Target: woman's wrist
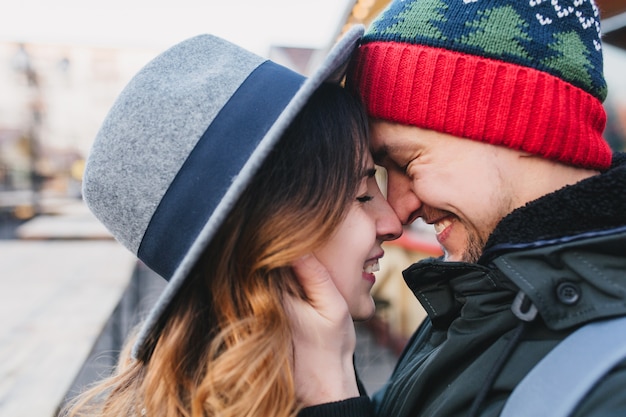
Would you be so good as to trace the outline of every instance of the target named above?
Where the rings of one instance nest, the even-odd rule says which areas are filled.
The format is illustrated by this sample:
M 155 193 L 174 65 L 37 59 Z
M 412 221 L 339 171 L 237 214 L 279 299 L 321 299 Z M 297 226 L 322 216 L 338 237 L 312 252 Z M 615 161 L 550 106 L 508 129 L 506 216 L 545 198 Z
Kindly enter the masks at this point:
M 359 392 L 351 353 L 336 361 L 330 360 L 328 356 L 324 359 L 320 360 L 312 360 L 313 358 L 305 354 L 300 361 L 296 361 L 295 368 L 296 389 L 298 398 L 304 407 L 339 401 L 360 396 Z

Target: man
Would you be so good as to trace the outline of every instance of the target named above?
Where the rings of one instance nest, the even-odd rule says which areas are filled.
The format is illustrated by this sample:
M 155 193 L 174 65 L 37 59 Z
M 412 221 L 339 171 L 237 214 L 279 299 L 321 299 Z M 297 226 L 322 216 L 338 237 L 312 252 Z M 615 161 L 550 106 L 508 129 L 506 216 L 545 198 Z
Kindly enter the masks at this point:
M 590 322 L 626 315 L 626 157 L 612 152 L 602 137 L 606 119 L 602 103 L 606 95 L 598 10 L 592 1 L 540 0 L 396 0 L 372 23 L 354 57 L 347 84 L 362 96 L 371 117 L 371 146 L 377 163 L 387 169 L 389 202 L 405 225 L 419 218 L 433 225 L 445 256 L 416 263 L 404 272 L 405 280 L 430 315 L 410 341 L 387 385 L 371 399 L 358 395 L 348 355 L 355 342 L 344 309 L 320 266 L 311 257 L 296 266 L 314 308 L 306 311 L 307 332 L 297 333 L 295 352 L 296 377 L 310 380 L 307 390 L 300 393 L 305 405 L 319 405 L 302 410 L 302 416 L 322 415 L 433 416 L 498 416 L 513 389 L 539 360 L 576 329 Z M 573 416 L 626 416 L 626 361 L 611 370 L 580 403 Z

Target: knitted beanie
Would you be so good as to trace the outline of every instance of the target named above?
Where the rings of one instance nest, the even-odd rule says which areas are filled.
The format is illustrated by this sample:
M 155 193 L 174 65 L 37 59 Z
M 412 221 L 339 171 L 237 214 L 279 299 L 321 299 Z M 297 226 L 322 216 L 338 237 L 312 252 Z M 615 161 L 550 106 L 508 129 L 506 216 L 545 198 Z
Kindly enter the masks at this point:
M 612 151 L 601 135 L 607 122 L 603 103 L 608 89 L 604 80 L 599 11 L 592 0 L 393 0 L 369 27 L 352 62 L 347 82 L 363 97 L 371 117 L 420 127 L 492 144 L 505 146 L 576 166 L 604 170 L 611 165 Z

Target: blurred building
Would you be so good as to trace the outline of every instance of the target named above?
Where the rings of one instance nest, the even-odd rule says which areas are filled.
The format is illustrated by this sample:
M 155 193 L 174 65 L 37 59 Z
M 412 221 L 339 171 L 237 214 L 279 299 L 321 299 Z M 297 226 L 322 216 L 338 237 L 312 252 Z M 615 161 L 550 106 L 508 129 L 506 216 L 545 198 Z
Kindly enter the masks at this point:
M 161 51 L 155 48 L 122 47 L 114 48 L 84 45 L 0 42 L 0 155 L 0 210 L 21 219 L 27 219 L 45 210 L 45 200 L 52 198 L 80 198 L 80 183 L 84 161 L 98 129 L 114 100 L 132 76 L 146 63 Z M 325 54 L 327 50 L 273 46 L 269 50 L 269 58 L 304 74 L 310 71 Z
M 43 199 L 51 197 L 80 197 L 80 183 L 83 161 L 100 124 L 111 104 L 131 75 L 156 54 L 156 50 L 114 49 L 81 46 L 46 44 L 26 44 L 5 42 L 0 44 L 0 84 L 2 91 L 0 98 L 0 209 L 21 218 L 32 217 L 40 211 Z

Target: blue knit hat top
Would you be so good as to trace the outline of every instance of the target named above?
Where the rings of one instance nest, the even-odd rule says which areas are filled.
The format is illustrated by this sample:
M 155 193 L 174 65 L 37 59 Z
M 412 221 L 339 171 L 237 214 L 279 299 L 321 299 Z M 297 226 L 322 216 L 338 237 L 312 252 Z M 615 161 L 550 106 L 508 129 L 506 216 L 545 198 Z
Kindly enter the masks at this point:
M 372 24 L 363 38 L 363 43 L 382 40 L 421 44 L 509 62 L 547 72 L 585 90 L 603 102 L 607 93 L 607 87 L 603 75 L 603 64 L 599 12 L 593 0 L 518 0 L 510 1 L 478 0 L 421 0 L 417 1 L 393 1 L 388 7 Z

